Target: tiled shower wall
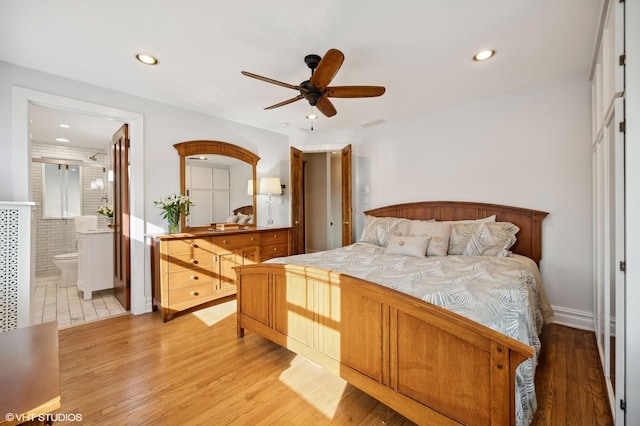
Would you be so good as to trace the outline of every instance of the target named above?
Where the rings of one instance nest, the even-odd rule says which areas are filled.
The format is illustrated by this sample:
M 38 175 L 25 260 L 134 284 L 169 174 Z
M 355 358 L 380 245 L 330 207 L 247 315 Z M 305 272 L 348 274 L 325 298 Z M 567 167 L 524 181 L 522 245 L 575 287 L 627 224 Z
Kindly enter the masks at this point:
M 81 171 L 83 192 L 82 197 L 82 207 L 84 215 L 98 215 L 98 228 L 106 228 L 107 224 L 106 219 L 95 212 L 100 205 L 112 205 L 112 193 L 110 183 L 107 178 L 107 172 L 110 162 L 109 142 L 106 142 L 103 150 L 88 149 L 69 146 L 61 146 L 33 142 L 32 147 L 32 158 L 39 158 L 44 157 L 71 160 L 79 160 L 83 162 Z M 37 278 L 60 274 L 59 269 L 53 264 L 53 256 L 59 254 L 77 252 L 77 244 L 74 223 L 74 219 L 42 219 L 42 162 L 31 162 L 31 168 L 32 190 L 33 200 L 36 204 L 33 217 L 35 238 L 35 274 Z M 105 185 L 104 189 L 91 190 L 91 181 L 102 177 Z M 87 158 L 95 153 L 101 151 L 107 155 L 97 155 L 98 162 L 93 162 Z

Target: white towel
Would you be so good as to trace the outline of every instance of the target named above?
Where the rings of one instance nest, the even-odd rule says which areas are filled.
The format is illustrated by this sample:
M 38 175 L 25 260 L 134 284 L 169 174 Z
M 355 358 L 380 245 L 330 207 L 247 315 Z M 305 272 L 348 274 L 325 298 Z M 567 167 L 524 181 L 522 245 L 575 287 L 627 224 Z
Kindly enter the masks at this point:
M 98 217 L 95 215 L 86 215 L 84 216 L 78 216 L 74 218 L 75 224 L 75 232 L 81 231 L 94 230 L 98 229 Z

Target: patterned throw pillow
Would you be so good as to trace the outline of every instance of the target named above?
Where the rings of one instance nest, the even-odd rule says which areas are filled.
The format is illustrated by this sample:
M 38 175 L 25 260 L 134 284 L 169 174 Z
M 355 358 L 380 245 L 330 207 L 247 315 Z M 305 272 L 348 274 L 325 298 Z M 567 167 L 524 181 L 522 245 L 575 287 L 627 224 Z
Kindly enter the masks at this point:
M 494 223 L 464 223 L 454 224 L 451 234 L 448 251 L 449 255 L 490 256 L 508 256 L 512 253 L 508 250 L 514 245 L 517 240 L 515 234 L 520 230 L 517 226 L 508 222 L 498 222 Z
M 431 241 L 431 236 L 409 236 L 389 235 L 387 245 L 385 250 L 385 254 L 397 254 L 418 257 L 424 257 L 426 254 L 430 239 Z
M 403 222 L 408 221 L 406 219 L 391 217 L 376 217 L 367 215 L 364 229 L 359 241 L 371 243 L 383 247 L 387 246 L 387 241 L 389 234 L 398 234 L 396 227 Z

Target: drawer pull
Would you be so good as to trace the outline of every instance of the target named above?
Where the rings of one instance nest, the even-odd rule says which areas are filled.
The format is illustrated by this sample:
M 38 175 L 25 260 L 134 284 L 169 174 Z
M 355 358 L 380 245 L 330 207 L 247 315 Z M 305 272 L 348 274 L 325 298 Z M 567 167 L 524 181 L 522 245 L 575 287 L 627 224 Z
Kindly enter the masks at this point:
M 189 277 L 193 280 L 198 280 L 199 278 L 200 277 L 196 275 L 192 275 Z
M 190 263 L 194 264 L 195 265 L 196 265 L 200 262 L 196 259 L 190 259 Z
M 252 241 L 256 240 L 255 239 L 253 236 L 249 239 Z
M 275 246 L 273 249 L 274 252 L 277 252 L 278 250 Z
M 191 291 L 190 294 L 193 296 L 199 296 L 199 292 L 195 291 Z
M 275 240 L 277 238 L 277 234 L 274 234 L 273 237 Z
M 222 242 L 223 244 L 227 244 L 227 240 L 223 240 Z
M 193 248 L 199 248 L 198 244 L 194 243 L 190 243 L 190 246 Z

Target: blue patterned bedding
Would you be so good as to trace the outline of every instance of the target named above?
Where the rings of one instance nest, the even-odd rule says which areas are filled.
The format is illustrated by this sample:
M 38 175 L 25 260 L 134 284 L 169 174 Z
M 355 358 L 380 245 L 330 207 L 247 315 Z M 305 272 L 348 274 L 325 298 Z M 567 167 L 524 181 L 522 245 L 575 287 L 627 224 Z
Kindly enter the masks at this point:
M 266 263 L 293 264 L 314 266 L 343 273 L 385 286 L 445 308 L 522 342 L 536 349 L 534 357 L 525 361 L 516 369 L 516 419 L 518 425 L 528 425 L 531 421 L 537 405 L 534 385 L 535 369 L 541 345 L 538 336 L 546 319 L 550 317 L 551 311 L 543 289 L 537 265 L 531 259 L 517 255 L 506 257 L 474 256 L 443 256 L 415 257 L 385 253 L 385 248 L 369 243 L 360 242 L 349 246 L 321 252 L 271 259 Z

